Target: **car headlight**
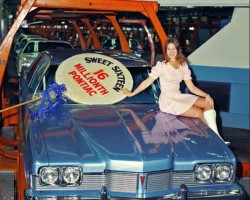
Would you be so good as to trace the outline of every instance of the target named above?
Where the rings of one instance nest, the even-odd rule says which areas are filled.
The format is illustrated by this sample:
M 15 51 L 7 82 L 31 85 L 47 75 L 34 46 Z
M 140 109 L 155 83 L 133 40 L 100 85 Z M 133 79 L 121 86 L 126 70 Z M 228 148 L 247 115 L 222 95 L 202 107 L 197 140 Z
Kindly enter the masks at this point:
M 212 171 L 212 166 L 210 165 L 199 165 L 201 166 L 197 166 L 195 170 L 195 176 L 198 181 L 207 181 L 211 179 Z
M 233 169 L 232 171 L 232 166 L 230 165 L 223 164 L 225 165 L 220 165 L 216 166 L 215 173 L 215 179 L 219 181 L 230 181 L 232 177 Z
M 232 164 L 222 163 L 214 163 L 212 164 L 200 164 L 195 167 L 195 178 L 196 182 L 203 183 L 219 183 L 228 182 L 232 181 L 234 173 L 233 166 Z
M 81 178 L 81 172 L 80 168 L 76 167 L 67 167 L 69 168 L 65 168 L 63 171 L 62 175 L 63 181 L 67 184 L 75 184 L 80 182 Z
M 45 167 L 41 169 L 40 174 L 40 179 L 42 184 L 45 184 L 52 185 L 57 183 L 59 179 L 59 169 L 57 168 L 49 167 Z
M 69 167 L 42 167 L 39 171 L 40 184 L 43 185 L 55 185 L 65 187 L 63 186 L 72 185 L 80 184 L 82 179 L 82 169 L 79 167 L 75 166 L 71 166 Z

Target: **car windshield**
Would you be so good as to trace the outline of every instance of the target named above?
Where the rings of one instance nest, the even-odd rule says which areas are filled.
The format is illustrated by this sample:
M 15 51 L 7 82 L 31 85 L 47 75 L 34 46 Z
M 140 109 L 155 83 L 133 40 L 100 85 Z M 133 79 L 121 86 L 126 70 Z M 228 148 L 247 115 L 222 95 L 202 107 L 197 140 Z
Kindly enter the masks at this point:
M 30 42 L 25 48 L 24 46 L 25 50 L 24 48 L 23 53 L 34 53 L 35 51 L 34 46 L 34 42 Z
M 27 45 L 28 38 L 24 38 L 21 42 L 17 47 L 17 51 L 18 51 L 25 47 L 26 43 Z

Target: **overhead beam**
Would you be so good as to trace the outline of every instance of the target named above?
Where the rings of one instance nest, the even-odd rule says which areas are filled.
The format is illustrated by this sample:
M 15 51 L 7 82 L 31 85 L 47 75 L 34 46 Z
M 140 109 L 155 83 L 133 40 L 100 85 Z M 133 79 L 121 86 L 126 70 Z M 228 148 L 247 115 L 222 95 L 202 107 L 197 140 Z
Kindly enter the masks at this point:
M 68 9 L 66 8 L 75 9 L 94 10 L 99 11 L 97 10 L 116 11 L 137 12 L 143 12 L 144 10 L 142 3 L 142 1 L 126 0 L 113 0 L 111 1 L 103 0 L 60 0 L 56 1 L 46 0 L 36 0 L 33 6 L 36 7 L 41 7 L 52 8 L 50 7 L 57 8 L 61 8 Z M 155 2 L 151 2 L 152 5 L 154 3 L 153 9 L 154 7 L 154 12 L 158 12 L 158 5 L 157 1 Z M 21 4 L 25 3 L 25 0 L 22 0 Z

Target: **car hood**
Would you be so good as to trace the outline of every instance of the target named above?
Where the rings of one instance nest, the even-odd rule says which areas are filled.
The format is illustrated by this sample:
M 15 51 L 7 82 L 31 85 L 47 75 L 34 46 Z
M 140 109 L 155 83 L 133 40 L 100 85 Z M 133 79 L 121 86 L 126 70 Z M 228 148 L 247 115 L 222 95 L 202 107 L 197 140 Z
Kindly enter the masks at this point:
M 30 135 L 29 143 L 33 146 L 31 160 L 36 163 L 30 163 L 34 170 L 38 170 L 39 166 L 50 165 L 74 165 L 81 166 L 85 172 L 102 172 L 105 170 L 113 170 L 142 172 L 164 170 L 172 169 L 177 170 L 193 170 L 194 165 L 198 163 L 211 162 L 225 162 L 233 156 L 231 152 L 225 144 L 202 122 L 196 119 L 175 116 L 160 112 L 155 105 L 147 105 L 107 106 L 96 106 L 66 105 L 59 108 L 56 115 L 46 116 L 45 120 L 40 120 L 32 123 L 33 129 L 35 133 Z

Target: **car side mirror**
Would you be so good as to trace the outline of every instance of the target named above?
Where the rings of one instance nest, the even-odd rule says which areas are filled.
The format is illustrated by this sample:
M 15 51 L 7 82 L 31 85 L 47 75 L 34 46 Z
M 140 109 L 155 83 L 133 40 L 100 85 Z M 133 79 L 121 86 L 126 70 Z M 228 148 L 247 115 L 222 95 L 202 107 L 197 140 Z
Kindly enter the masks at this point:
M 27 78 L 28 70 L 29 69 L 24 67 L 22 71 L 20 73 L 20 77 L 22 75 L 24 78 L 25 80 Z

